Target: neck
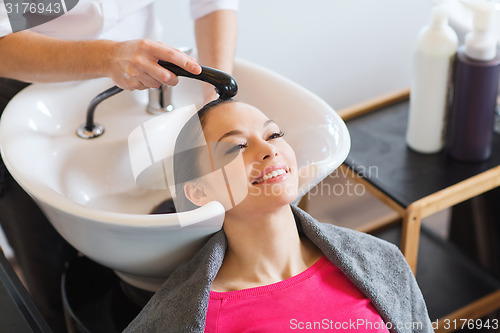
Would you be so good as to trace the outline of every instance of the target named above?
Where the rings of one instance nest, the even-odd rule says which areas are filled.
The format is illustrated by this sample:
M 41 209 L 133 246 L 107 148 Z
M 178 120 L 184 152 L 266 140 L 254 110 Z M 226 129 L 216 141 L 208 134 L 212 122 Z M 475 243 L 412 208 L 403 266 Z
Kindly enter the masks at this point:
M 224 223 L 224 228 L 228 242 L 228 246 L 222 267 L 211 289 L 224 291 L 241 289 L 274 283 L 298 274 L 313 264 L 322 254 L 306 239 L 300 238 L 290 205 L 285 205 L 273 211 L 256 214 L 254 213 L 243 216 L 234 216 L 228 214 Z

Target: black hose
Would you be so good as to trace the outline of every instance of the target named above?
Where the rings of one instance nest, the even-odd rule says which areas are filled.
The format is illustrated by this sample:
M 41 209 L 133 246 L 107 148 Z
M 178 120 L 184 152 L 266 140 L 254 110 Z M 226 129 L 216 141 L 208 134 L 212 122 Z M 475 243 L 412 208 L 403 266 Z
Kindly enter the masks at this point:
M 115 85 L 101 93 L 92 99 L 87 110 L 86 124 L 85 129 L 88 131 L 92 131 L 94 127 L 94 116 L 95 110 L 98 104 L 99 104 L 106 99 L 110 97 L 115 95 L 120 92 L 124 90 Z

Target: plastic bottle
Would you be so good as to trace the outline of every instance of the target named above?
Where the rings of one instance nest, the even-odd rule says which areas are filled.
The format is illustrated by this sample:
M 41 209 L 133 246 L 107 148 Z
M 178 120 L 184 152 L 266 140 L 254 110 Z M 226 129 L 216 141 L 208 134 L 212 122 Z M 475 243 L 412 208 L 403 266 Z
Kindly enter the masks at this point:
M 421 153 L 434 153 L 440 151 L 444 146 L 445 119 L 447 115 L 449 90 L 453 62 L 458 46 L 458 38 L 456 33 L 448 24 L 448 15 L 441 4 L 433 8 L 430 24 L 422 29 L 417 38 L 417 45 L 414 60 L 411 86 L 409 115 L 406 136 L 407 145 L 412 149 Z
M 460 47 L 457 54 L 453 86 L 453 101 L 450 115 L 449 140 L 449 153 L 453 158 L 464 161 L 482 161 L 488 159 L 491 155 L 495 110 L 499 84 L 500 68 L 500 59 L 497 55 L 497 38 L 493 32 L 495 11 L 494 3 L 482 0 L 461 1 L 474 12 L 473 30 L 466 35 L 465 46 Z

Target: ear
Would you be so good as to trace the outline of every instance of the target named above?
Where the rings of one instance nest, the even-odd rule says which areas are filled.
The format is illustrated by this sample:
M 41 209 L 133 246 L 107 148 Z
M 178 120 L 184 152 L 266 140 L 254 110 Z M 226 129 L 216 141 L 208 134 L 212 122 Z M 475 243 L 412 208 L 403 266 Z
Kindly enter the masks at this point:
M 184 191 L 187 198 L 190 201 L 194 204 L 198 206 L 202 206 L 211 201 L 213 201 L 212 200 L 207 193 L 204 187 L 200 183 L 196 182 L 189 182 L 184 185 Z

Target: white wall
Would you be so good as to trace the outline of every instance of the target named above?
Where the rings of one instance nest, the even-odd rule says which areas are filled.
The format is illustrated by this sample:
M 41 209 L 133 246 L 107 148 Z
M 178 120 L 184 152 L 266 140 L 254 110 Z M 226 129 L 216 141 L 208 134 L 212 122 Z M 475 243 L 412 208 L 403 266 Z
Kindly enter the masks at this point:
M 291 79 L 319 95 L 335 109 L 340 109 L 371 98 L 410 86 L 411 59 L 417 33 L 428 21 L 433 0 L 289 0 L 283 1 L 241 0 L 239 14 L 239 35 L 237 57 L 257 63 L 275 71 Z M 164 26 L 164 41 L 174 46 L 195 46 L 193 29 L 188 10 L 188 1 L 157 0 L 157 14 Z

